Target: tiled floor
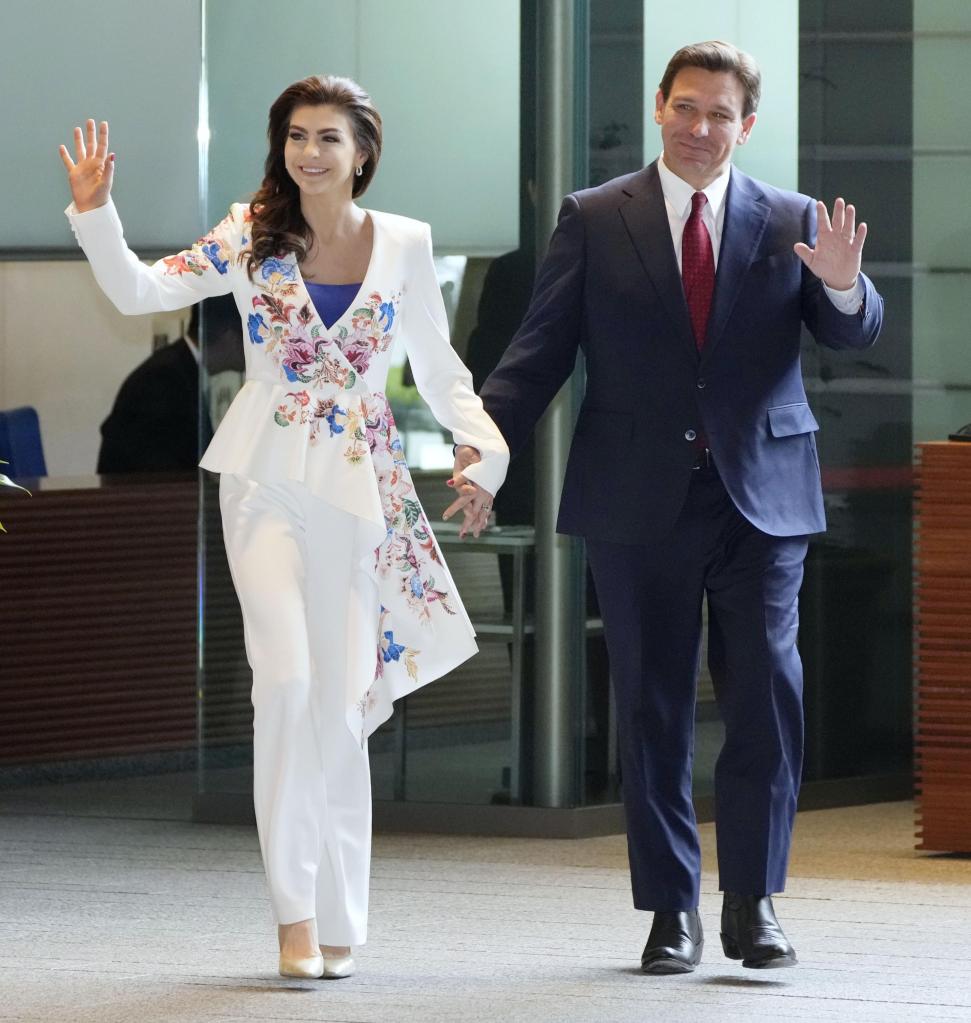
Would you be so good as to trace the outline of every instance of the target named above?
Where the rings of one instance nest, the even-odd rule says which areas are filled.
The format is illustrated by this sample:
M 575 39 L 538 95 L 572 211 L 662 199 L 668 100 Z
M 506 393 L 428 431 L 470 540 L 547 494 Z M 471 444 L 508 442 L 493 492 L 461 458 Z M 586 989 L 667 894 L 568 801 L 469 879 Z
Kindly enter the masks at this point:
M 622 837 L 569 841 L 387 836 L 375 840 L 370 943 L 358 952 L 357 976 L 339 983 L 284 981 L 275 974 L 274 944 L 255 833 L 249 828 L 194 825 L 186 821 L 74 815 L 66 805 L 47 815 L 7 802 L 0 820 L 0 1020 L 122 1023 L 301 1020 L 389 1023 L 462 1020 L 606 1023 L 613 1021 L 827 1021 L 880 1023 L 971 1020 L 971 858 L 919 855 L 912 851 L 912 808 L 906 803 L 803 814 L 799 822 L 789 891 L 776 904 L 802 962 L 797 969 L 764 974 L 744 970 L 722 956 L 717 937 L 718 896 L 714 877 L 706 874 L 701 905 L 709 937 L 701 969 L 687 977 L 645 978 L 636 968 L 648 921 L 631 908 Z M 711 827 L 703 827 L 707 866 L 713 863 Z

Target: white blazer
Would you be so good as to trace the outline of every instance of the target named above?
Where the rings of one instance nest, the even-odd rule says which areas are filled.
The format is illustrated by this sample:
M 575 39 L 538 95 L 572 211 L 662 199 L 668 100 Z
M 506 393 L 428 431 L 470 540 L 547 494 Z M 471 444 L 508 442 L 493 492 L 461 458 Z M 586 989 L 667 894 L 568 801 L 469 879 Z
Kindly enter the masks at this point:
M 419 392 L 438 421 L 461 443 L 478 449 L 482 459 L 464 474 L 494 495 L 503 482 L 510 457 L 505 442 L 472 389 L 471 376 L 451 347 L 445 310 L 434 269 L 429 226 L 413 219 L 370 210 L 374 246 L 361 288 L 345 314 L 328 330 L 316 313 L 294 255 L 264 261 L 250 278 L 241 257 L 251 244 L 249 206 L 234 203 L 227 218 L 190 248 L 146 266 L 128 247 L 113 202 L 81 214 L 71 205 L 66 212 L 100 286 L 123 314 L 180 309 L 204 298 L 233 292 L 242 319 L 247 377 L 201 460 L 202 467 L 264 482 L 299 481 L 317 496 L 361 519 L 361 563 L 374 573 L 381 601 L 375 609 L 378 649 L 376 676 L 349 680 L 348 723 L 362 740 L 391 714 L 391 701 L 451 670 L 476 651 L 474 634 L 414 489 L 384 390 L 395 343 L 404 343 Z

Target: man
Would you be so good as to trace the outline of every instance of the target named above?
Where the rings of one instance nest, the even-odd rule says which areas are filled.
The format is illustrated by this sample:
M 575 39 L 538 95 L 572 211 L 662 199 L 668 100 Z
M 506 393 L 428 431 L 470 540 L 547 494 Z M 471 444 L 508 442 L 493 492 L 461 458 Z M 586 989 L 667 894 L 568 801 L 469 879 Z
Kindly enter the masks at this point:
M 770 894 L 783 890 L 802 762 L 802 671 L 796 646 L 798 597 L 808 535 L 825 527 L 814 432 L 818 427 L 806 399 L 800 371 L 800 324 L 832 348 L 864 348 L 877 339 L 883 302 L 859 267 L 866 228 L 839 198 L 830 219 L 825 205 L 754 180 L 731 167 L 732 154 L 753 132 L 760 91 L 760 73 L 751 57 L 720 41 L 682 47 L 669 62 L 656 97 L 655 121 L 661 128 L 663 156 L 644 170 L 566 197 L 523 324 L 502 361 L 483 386 L 482 399 L 515 454 L 574 367 L 578 346 L 584 351 L 587 380 L 564 483 L 557 530 L 584 537 L 599 596 L 616 692 L 634 905 L 655 915 L 641 963 L 645 973 L 689 973 L 700 961 L 703 940 L 699 904 L 700 852 L 691 797 L 694 704 L 703 599 L 708 596 L 709 664 L 727 736 L 715 770 L 722 945 L 727 956 L 755 968 L 793 965 L 797 959 L 775 916 Z M 460 474 L 478 455 L 460 446 L 456 459 L 459 493 L 469 489 Z
M 192 307 L 185 336 L 157 350 L 131 372 L 121 385 L 110 413 L 101 426 L 102 441 L 97 462 L 98 474 L 194 471 L 198 465 L 200 453 L 212 432 L 207 411 L 202 412 L 203 437 L 200 442 L 199 366 L 201 357 L 198 340 L 200 303 Z M 224 369 L 243 369 L 242 333 L 238 311 L 232 296 L 220 296 L 203 302 L 206 368 L 210 376 Z

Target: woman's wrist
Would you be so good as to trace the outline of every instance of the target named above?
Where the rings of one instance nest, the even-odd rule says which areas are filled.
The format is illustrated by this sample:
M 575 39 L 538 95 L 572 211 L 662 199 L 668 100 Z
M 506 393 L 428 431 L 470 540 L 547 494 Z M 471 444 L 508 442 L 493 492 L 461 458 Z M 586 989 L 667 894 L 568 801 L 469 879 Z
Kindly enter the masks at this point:
M 109 199 L 105 199 L 104 202 L 81 205 L 74 199 L 74 206 L 78 213 L 86 213 L 103 207 L 107 205 Z

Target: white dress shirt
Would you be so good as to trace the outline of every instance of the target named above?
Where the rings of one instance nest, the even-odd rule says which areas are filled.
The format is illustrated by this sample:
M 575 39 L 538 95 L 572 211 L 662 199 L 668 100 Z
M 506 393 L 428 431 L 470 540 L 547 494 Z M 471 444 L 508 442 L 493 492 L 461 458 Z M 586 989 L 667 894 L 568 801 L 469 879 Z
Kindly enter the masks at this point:
M 681 247 L 683 232 L 691 210 L 694 187 L 679 177 L 665 165 L 662 153 L 657 165 L 679 272 L 682 264 Z M 726 197 L 731 171 L 731 164 L 725 171 L 702 191 L 708 200 L 702 211 L 702 218 L 711 239 L 714 264 L 717 269 L 725 216 Z M 853 287 L 847 290 L 834 289 L 823 283 L 824 290 L 832 303 L 841 312 L 848 315 L 856 313 L 862 304 L 864 293 L 863 285 L 858 279 Z

